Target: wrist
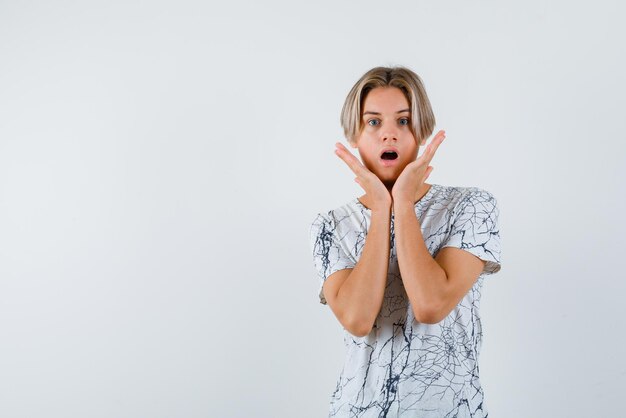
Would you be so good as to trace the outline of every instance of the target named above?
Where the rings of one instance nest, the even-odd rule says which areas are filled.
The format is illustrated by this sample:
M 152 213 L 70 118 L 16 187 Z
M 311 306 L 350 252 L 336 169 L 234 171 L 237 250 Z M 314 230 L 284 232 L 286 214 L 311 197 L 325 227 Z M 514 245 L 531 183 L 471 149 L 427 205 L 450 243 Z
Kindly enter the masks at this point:
M 391 211 L 393 207 L 392 201 L 388 203 L 385 203 L 374 206 L 370 209 L 373 214 L 376 213 L 391 214 Z
M 409 200 L 405 200 L 397 201 L 394 200 L 393 208 L 393 212 L 397 218 L 398 216 L 402 217 L 406 214 L 410 215 L 411 214 L 415 215 L 415 208 L 414 203 Z
M 390 196 L 394 204 L 397 202 L 398 203 L 409 201 L 411 201 L 412 197 L 410 194 L 405 191 L 397 190 L 392 190 L 390 194 Z
M 404 197 L 400 198 L 394 198 L 393 201 L 393 207 L 396 208 L 408 207 L 413 208 L 414 204 L 413 200 L 407 197 Z

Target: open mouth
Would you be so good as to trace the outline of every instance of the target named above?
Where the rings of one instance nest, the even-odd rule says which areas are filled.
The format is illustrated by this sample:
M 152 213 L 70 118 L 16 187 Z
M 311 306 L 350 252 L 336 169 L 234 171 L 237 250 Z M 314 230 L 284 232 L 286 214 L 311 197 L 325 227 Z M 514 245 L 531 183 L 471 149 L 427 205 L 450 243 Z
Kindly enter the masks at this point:
M 398 158 L 398 154 L 396 152 L 392 151 L 386 151 L 381 155 L 381 159 L 386 160 L 394 160 Z

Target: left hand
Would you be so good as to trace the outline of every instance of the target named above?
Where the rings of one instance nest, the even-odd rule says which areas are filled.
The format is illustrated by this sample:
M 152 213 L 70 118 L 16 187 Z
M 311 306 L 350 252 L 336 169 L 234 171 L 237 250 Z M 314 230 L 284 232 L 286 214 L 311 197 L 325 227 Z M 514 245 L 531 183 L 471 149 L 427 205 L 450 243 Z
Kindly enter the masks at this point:
M 406 166 L 395 182 L 391 192 L 394 203 L 407 202 L 413 204 L 417 193 L 421 188 L 431 172 L 433 167 L 429 165 L 436 151 L 441 143 L 445 138 L 445 130 L 440 130 L 433 138 L 427 146 L 423 154 L 418 158 Z

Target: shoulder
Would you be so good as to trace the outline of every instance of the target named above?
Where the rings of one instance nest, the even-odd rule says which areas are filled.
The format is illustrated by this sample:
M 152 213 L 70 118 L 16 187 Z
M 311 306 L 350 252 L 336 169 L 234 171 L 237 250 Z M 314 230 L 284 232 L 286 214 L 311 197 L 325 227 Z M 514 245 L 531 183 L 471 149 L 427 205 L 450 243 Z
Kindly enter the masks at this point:
M 320 212 L 315 215 L 311 223 L 311 232 L 323 230 L 327 232 L 349 227 L 363 222 L 364 216 L 364 209 L 360 206 L 357 197 L 334 209 Z
M 468 186 L 456 186 L 434 185 L 436 188 L 433 198 L 434 201 L 444 204 L 450 208 L 458 208 L 470 204 L 484 202 L 496 206 L 497 201 L 494 195 L 489 191 L 483 188 Z
M 318 224 L 322 222 L 339 224 L 344 218 L 353 218 L 362 216 L 365 208 L 360 205 L 357 198 L 355 198 L 334 209 L 320 212 L 315 215 L 312 224 Z
M 465 196 L 460 202 L 458 207 L 463 211 L 468 211 L 475 214 L 495 213 L 497 215 L 498 211 L 497 200 L 495 196 L 491 192 L 479 187 L 467 187 L 465 191 Z
M 471 228 L 474 233 L 480 230 L 482 231 L 497 232 L 498 228 L 499 211 L 497 199 L 490 191 L 479 187 L 456 187 L 457 193 L 454 204 L 450 208 L 450 221 L 454 228 L 460 228 L 467 233 L 466 229 Z

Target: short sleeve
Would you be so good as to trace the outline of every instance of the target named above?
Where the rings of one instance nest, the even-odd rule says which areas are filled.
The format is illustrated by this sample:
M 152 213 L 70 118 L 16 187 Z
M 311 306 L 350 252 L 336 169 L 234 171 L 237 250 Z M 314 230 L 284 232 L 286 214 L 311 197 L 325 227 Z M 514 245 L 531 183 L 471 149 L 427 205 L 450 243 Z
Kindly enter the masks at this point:
M 496 199 L 492 194 L 481 189 L 475 188 L 456 206 L 452 215 L 448 238 L 441 247 L 457 247 L 473 254 L 486 262 L 482 275 L 490 275 L 501 270 L 501 251 L 500 234 L 498 221 L 499 211 Z
M 328 304 L 323 294 L 323 285 L 326 279 L 332 274 L 337 271 L 348 268 L 355 268 L 356 262 L 348 254 L 344 247 L 345 244 L 340 236 L 334 217 L 330 211 L 328 214 L 318 214 L 310 228 L 310 247 L 312 251 L 313 259 L 315 267 L 318 273 L 319 283 L 319 295 L 320 303 Z

